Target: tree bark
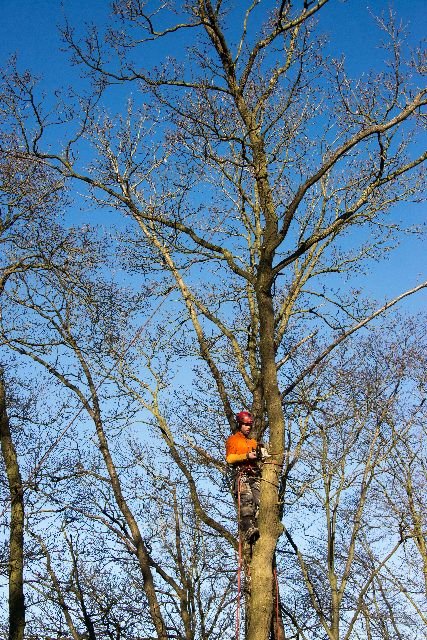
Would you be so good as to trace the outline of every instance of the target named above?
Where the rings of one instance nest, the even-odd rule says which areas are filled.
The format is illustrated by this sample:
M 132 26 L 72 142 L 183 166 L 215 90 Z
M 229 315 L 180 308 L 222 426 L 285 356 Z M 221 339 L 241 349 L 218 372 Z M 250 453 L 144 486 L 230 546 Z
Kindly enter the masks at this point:
M 6 407 L 6 397 L 4 381 L 0 373 L 0 429 L 1 449 L 9 485 L 11 508 L 9 547 L 9 640 L 23 640 L 25 625 L 25 607 L 23 582 L 24 560 L 24 508 L 23 487 L 16 450 L 11 436 L 9 420 Z
M 282 530 L 280 518 L 278 497 L 279 475 L 282 459 L 284 422 L 276 368 L 274 346 L 274 312 L 271 293 L 271 280 L 268 274 L 268 265 L 260 279 L 257 295 L 259 309 L 264 310 L 260 315 L 260 349 L 264 395 L 270 431 L 270 448 L 275 454 L 270 464 L 263 465 L 259 519 L 260 537 L 254 548 L 251 566 L 251 580 L 252 586 L 248 611 L 249 618 L 247 640 L 268 640 L 271 624 L 273 608 L 273 563 L 277 542 Z

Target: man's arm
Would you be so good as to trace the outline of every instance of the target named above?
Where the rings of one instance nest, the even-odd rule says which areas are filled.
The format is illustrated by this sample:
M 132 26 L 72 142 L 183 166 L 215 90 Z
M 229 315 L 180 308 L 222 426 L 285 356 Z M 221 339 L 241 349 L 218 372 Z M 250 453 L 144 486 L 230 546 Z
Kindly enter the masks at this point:
M 231 465 L 250 460 L 256 460 L 257 456 L 256 451 L 251 451 L 247 453 L 227 453 L 226 458 L 227 463 Z

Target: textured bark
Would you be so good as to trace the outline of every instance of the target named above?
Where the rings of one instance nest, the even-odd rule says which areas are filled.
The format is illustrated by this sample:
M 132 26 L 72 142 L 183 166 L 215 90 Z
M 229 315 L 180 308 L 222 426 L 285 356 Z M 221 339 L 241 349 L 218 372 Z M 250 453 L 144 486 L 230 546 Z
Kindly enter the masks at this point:
M 264 219 L 261 248 L 255 290 L 259 321 L 259 351 L 262 375 L 262 390 L 259 394 L 263 401 L 270 431 L 270 448 L 275 454 L 271 464 L 264 466 L 262 475 L 260 508 L 258 521 L 260 534 L 259 541 L 255 544 L 250 568 L 251 586 L 247 611 L 247 640 L 267 640 L 270 633 L 273 608 L 273 561 L 277 542 L 283 528 L 281 524 L 278 494 L 280 469 L 283 461 L 284 441 L 284 418 L 277 373 L 275 346 L 275 313 L 273 303 L 272 289 L 274 281 L 273 260 L 279 240 L 277 216 L 271 186 L 269 181 L 267 157 L 260 125 L 255 114 L 248 105 L 235 74 L 235 66 L 210 2 L 199 3 L 200 13 L 204 20 L 207 32 L 220 58 L 226 77 L 228 87 L 246 130 L 252 153 L 255 182 L 261 210 Z
M 9 548 L 9 640 L 23 640 L 25 625 L 25 608 L 23 582 L 24 558 L 24 507 L 23 488 L 17 455 L 10 431 L 10 426 L 6 406 L 6 396 L 4 382 L 0 374 L 0 427 L 1 449 L 9 485 L 11 509 Z
M 425 593 L 427 594 L 427 536 L 423 526 L 422 512 L 417 506 L 417 501 L 411 476 L 409 473 L 405 483 L 405 488 L 408 499 L 409 512 L 412 521 L 413 535 L 414 541 L 420 555 L 424 580 Z
M 274 455 L 269 464 L 264 465 L 262 476 L 259 521 L 260 538 L 255 546 L 251 566 L 252 589 L 248 609 L 249 620 L 247 636 L 247 640 L 268 640 L 272 621 L 274 593 L 273 576 L 274 556 L 278 539 L 282 532 L 281 517 L 278 494 L 280 473 L 283 461 L 284 449 L 284 416 L 277 373 L 275 339 L 275 314 L 272 291 L 274 282 L 273 261 L 278 238 L 278 222 L 272 193 L 268 178 L 267 158 L 261 133 L 253 117 L 246 112 L 241 102 L 238 107 L 248 128 L 254 163 L 256 185 L 264 221 L 260 259 L 255 290 L 259 316 L 259 348 L 262 376 L 262 384 L 263 396 L 270 433 L 269 446 Z

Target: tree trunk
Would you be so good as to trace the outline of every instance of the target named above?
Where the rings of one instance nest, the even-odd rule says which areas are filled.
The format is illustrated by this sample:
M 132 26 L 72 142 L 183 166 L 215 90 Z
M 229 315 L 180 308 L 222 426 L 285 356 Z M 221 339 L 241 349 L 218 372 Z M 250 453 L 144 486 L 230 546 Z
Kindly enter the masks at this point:
M 25 609 L 23 583 L 24 555 L 24 509 L 23 488 L 16 451 L 11 435 L 9 421 L 6 408 L 6 397 L 4 381 L 0 373 L 0 429 L 1 449 L 8 479 L 11 507 L 11 513 L 9 547 L 9 640 L 23 640 L 25 624 Z
M 153 575 L 150 564 L 150 557 L 136 520 L 123 495 L 119 478 L 109 448 L 107 440 L 100 417 L 100 412 L 94 389 L 93 382 L 91 381 L 94 403 L 97 409 L 93 413 L 94 420 L 99 443 L 99 447 L 105 462 L 110 477 L 112 489 L 115 497 L 116 503 L 125 518 L 131 532 L 133 542 L 135 546 L 136 554 L 143 578 L 143 586 L 145 594 L 147 598 L 151 619 L 156 630 L 158 640 L 168 640 L 167 628 L 163 619 L 154 583 Z
M 254 547 L 251 569 L 251 592 L 248 610 L 249 618 L 247 640 L 268 640 L 271 626 L 273 607 L 273 563 L 277 542 L 282 530 L 278 496 L 279 478 L 283 455 L 283 444 L 284 421 L 275 360 L 274 339 L 274 312 L 271 291 L 271 267 L 267 263 L 260 267 L 257 295 L 258 306 L 260 310 L 260 345 L 261 367 L 263 374 L 263 388 L 270 433 L 270 449 L 273 453 L 270 463 L 264 465 L 262 473 L 259 524 L 260 537 Z
M 156 631 L 158 640 L 168 640 L 168 634 L 155 587 L 150 555 L 144 541 L 136 519 L 123 494 L 119 476 L 111 454 L 107 437 L 104 431 L 97 389 L 91 374 L 90 369 L 77 343 L 71 334 L 67 334 L 68 341 L 79 359 L 87 380 L 91 395 L 93 407 L 88 407 L 88 411 L 94 423 L 98 440 L 98 445 L 108 472 L 114 497 L 117 505 L 125 519 L 130 531 L 135 554 L 138 560 L 143 580 L 143 588 L 147 599 L 150 616 Z
M 276 561 L 276 556 L 273 563 L 273 612 L 270 636 L 271 640 L 286 640 L 282 614 L 281 610 L 281 606 L 279 586 Z

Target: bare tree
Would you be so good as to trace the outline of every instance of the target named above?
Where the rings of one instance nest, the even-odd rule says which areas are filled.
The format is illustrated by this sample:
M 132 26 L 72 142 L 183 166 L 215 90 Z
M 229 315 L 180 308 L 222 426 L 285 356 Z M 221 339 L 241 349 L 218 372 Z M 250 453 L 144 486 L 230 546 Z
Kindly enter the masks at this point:
M 317 616 L 306 615 L 304 626 L 302 612 L 293 610 L 294 602 L 290 594 L 284 606 L 284 616 L 289 628 L 309 638 L 320 621 L 325 635 L 332 639 L 365 636 L 383 638 L 393 635 L 403 638 L 410 628 L 412 637 L 422 637 L 423 617 L 422 610 L 423 592 L 419 582 L 423 570 L 410 578 L 406 563 L 401 565 L 412 545 L 412 530 L 402 525 L 396 507 L 400 501 L 396 493 L 395 456 L 419 436 L 418 421 L 423 419 L 422 408 L 417 400 L 418 370 L 425 344 L 424 330 L 410 322 L 399 325 L 398 333 L 389 323 L 385 337 L 379 329 L 364 340 L 359 339 L 341 350 L 326 368 L 317 384 L 321 384 L 325 397 L 310 413 L 308 438 L 289 478 L 285 497 L 289 521 L 285 532 L 288 546 L 281 547 L 281 552 L 289 551 L 281 570 L 291 572 L 296 600 L 310 604 Z M 392 512 L 387 500 L 395 504 Z M 411 583 L 411 598 L 406 596 Z
M 269 12 L 256 2 L 240 5 L 233 15 L 237 36 L 228 37 L 228 3 L 200 0 L 178 6 L 119 1 L 112 4 L 117 20 L 104 37 L 94 29 L 81 42 L 69 26 L 63 33 L 75 60 L 94 81 L 92 98 L 82 99 L 70 119 L 71 132 L 63 150 L 52 153 L 44 139 L 50 119 L 38 102 L 33 78 L 14 74 L 4 88 L 3 106 L 20 141 L 12 157 L 31 158 L 56 171 L 62 178 L 85 183 L 96 206 L 109 207 L 132 217 L 134 223 L 129 244 L 130 257 L 146 275 L 148 263 L 163 274 L 165 287 L 179 293 L 181 322 L 192 329 L 191 354 L 201 359 L 210 375 L 229 427 L 233 427 L 233 406 L 237 401 L 253 410 L 256 418 L 255 436 L 268 438 L 272 461 L 264 466 L 259 519 L 260 537 L 250 558 L 251 585 L 247 611 L 247 639 L 266 640 L 270 632 L 273 607 L 273 570 L 275 550 L 283 529 L 279 489 L 288 472 L 286 453 L 286 408 L 296 402 L 301 409 L 320 400 L 310 392 L 323 362 L 342 342 L 392 304 L 376 309 L 353 295 L 328 290 L 328 277 L 354 271 L 389 247 L 398 227 L 391 216 L 392 205 L 418 196 L 426 154 L 411 146 L 411 138 L 422 125 L 427 91 L 419 86 L 423 67 L 415 55 L 408 75 L 401 53 L 401 34 L 392 21 L 379 21 L 388 41 L 388 67 L 366 81 L 351 82 L 343 61 L 324 60 L 313 19 L 328 2 L 274 3 Z M 310 601 L 326 633 L 335 640 L 340 636 L 339 611 L 353 561 L 351 541 L 340 578 L 334 568 L 334 508 L 327 516 L 330 531 L 328 580 L 331 593 L 331 619 L 326 619 L 312 579 L 306 578 Z M 92 378 L 78 344 L 76 353 L 91 393 L 91 408 L 117 502 L 125 508 L 104 437 Z M 140 91 L 120 118 L 108 117 L 101 106 L 112 84 L 133 82 Z M 150 408 L 174 461 L 191 485 L 165 414 L 154 400 Z M 380 433 L 374 431 L 364 453 L 376 464 L 365 467 L 359 506 L 372 481 L 372 472 L 382 458 L 375 447 Z M 142 66 L 144 51 L 163 45 L 166 56 L 153 70 Z M 179 32 L 185 32 L 190 45 L 189 52 L 167 57 Z M 81 139 L 89 139 L 94 153 L 87 166 L 77 158 Z M 318 458 L 328 492 L 329 456 Z M 328 437 L 320 432 L 318 450 L 327 452 Z M 214 530 L 221 529 L 203 508 L 205 522 Z M 70 346 L 73 337 L 65 325 L 59 326 Z M 157 637 L 166 637 L 162 621 L 158 618 Z M 156 596 L 153 591 L 153 621 L 158 614 Z M 135 543 L 139 535 L 126 516 Z M 338 476 L 335 496 L 344 492 Z M 145 553 L 141 567 L 151 564 Z M 197 493 L 192 493 L 193 504 L 198 508 Z M 344 236 L 355 240 L 339 243 Z
M 87 413 L 94 427 L 101 458 L 94 465 L 93 452 L 89 453 L 90 442 L 83 440 L 84 456 L 77 446 L 70 460 L 70 450 L 63 461 L 48 462 L 48 457 L 65 437 L 71 444 L 76 434 L 71 429 L 74 419 L 65 424 L 56 441 L 39 459 L 31 473 L 32 482 L 37 481 L 39 493 L 45 496 L 47 509 L 53 514 L 70 513 L 76 527 L 83 527 L 89 540 L 95 540 L 102 530 L 110 539 L 116 554 L 136 559 L 139 578 L 135 577 L 136 567 L 132 564 L 133 577 L 149 603 L 148 574 L 169 637 L 192 639 L 199 634 L 207 640 L 222 636 L 230 604 L 230 589 L 234 579 L 234 570 L 224 572 L 218 566 L 222 560 L 211 549 L 202 528 L 204 522 L 234 544 L 234 539 L 225 526 L 208 514 L 208 502 L 200 496 L 188 460 L 174 442 L 169 426 L 158 405 L 158 396 L 164 383 L 150 363 L 161 336 L 152 345 L 148 334 L 138 340 L 138 348 L 128 342 L 128 318 L 131 307 L 116 288 L 111 289 L 99 279 L 89 280 L 90 265 L 95 259 L 96 247 L 85 238 L 85 250 L 69 257 L 66 268 L 39 273 L 37 278 L 22 276 L 17 287 L 9 287 L 5 294 L 7 305 L 14 313 L 3 318 L 2 335 L 3 346 L 41 366 L 78 400 L 80 409 Z M 149 411 L 169 448 L 164 455 L 155 443 L 152 448 L 155 456 L 149 465 L 137 460 L 142 454 L 134 441 L 130 440 L 130 453 L 116 442 L 136 412 L 135 405 Z M 46 525 L 41 520 L 36 526 L 55 595 L 51 599 L 61 609 L 72 634 L 79 634 L 83 623 L 87 626 L 90 616 L 86 614 L 77 622 L 53 568 L 52 554 L 43 538 Z M 138 362 L 147 361 L 143 383 L 127 365 L 137 353 Z M 141 487 L 145 473 L 151 480 L 146 491 L 152 504 L 148 510 L 135 487 Z M 176 463 L 188 486 L 183 496 L 182 478 L 175 479 L 176 472 L 170 470 L 170 457 Z M 80 607 L 88 595 L 76 584 L 74 591 L 81 594 Z M 150 609 L 150 620 L 143 616 L 147 628 L 156 623 Z M 99 623 L 93 623 L 93 633 L 99 633 Z M 109 300 L 109 313 L 105 312 L 105 299 Z M 122 351 L 121 344 L 125 336 L 126 351 Z M 211 571 L 204 575 L 200 564 Z M 136 464 L 140 471 L 131 473 Z M 20 323 L 13 323 L 17 314 Z M 152 380 L 152 387 L 147 381 L 149 375 Z M 146 553 L 144 564 L 141 549 Z
M 0 380 L 0 427 L 1 450 L 9 485 L 11 507 L 9 549 L 9 640 L 23 640 L 25 625 L 25 605 L 23 584 L 24 580 L 24 504 L 23 487 L 18 460 L 11 432 L 6 403 L 6 391 L 2 372 Z
M 7 286 L 20 274 L 30 271 L 49 268 L 58 248 L 48 231 L 54 209 L 60 201 L 62 192 L 62 183 L 46 168 L 31 160 L 12 161 L 10 156 L 2 155 L 0 162 L 0 245 L 1 249 L 0 272 L 0 318 L 3 313 L 4 292 Z M 14 640 L 22 640 L 24 636 L 25 622 L 24 578 L 24 489 L 18 456 L 12 433 L 7 407 L 7 391 L 2 361 L 0 373 L 1 450 L 9 487 L 10 512 L 9 569 L 9 639 Z M 2 131 L 0 144 L 10 150 L 15 147 L 17 141 L 13 134 Z M 40 237 L 44 238 L 44 246 L 40 245 Z

